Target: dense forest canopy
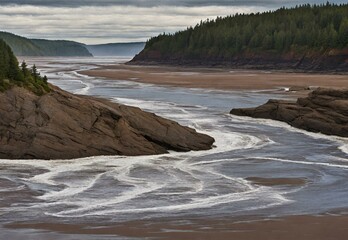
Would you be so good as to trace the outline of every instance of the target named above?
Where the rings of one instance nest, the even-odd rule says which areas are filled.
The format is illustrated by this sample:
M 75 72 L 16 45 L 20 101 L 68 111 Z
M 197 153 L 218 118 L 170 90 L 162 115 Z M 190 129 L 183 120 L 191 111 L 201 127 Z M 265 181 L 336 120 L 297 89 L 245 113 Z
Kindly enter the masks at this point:
M 47 81 L 47 76 L 41 77 L 35 65 L 29 70 L 25 62 L 22 63 L 20 69 L 18 61 L 13 53 L 11 49 L 4 41 L 0 39 L 0 92 L 5 91 L 13 86 L 19 86 L 24 87 L 30 90 L 39 95 L 43 94 L 50 91 Z
M 229 59 L 237 55 L 248 53 L 259 53 L 265 52 L 275 54 L 282 54 L 288 52 L 292 52 L 297 53 L 309 51 L 324 51 L 328 49 L 342 49 L 348 47 L 348 4 L 338 5 L 328 3 L 321 5 L 311 5 L 307 4 L 288 9 L 284 8 L 263 13 L 249 14 L 238 14 L 226 17 L 219 17 L 214 20 L 210 20 L 202 21 L 194 27 L 172 34 L 162 34 L 147 41 L 143 55 L 150 51 L 159 53 L 163 56 L 170 56 L 171 58 L 194 59 Z
M 55 40 L 35 39 L 30 39 L 31 42 L 40 47 L 42 54 L 42 56 L 92 56 L 92 55 L 83 44 L 76 42 L 72 41 L 60 40 Z

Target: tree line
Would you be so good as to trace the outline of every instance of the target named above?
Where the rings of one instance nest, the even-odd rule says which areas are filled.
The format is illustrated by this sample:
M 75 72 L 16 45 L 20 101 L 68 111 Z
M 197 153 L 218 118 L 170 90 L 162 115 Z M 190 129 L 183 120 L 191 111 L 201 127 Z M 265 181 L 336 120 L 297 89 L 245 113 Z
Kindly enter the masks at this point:
M 237 14 L 225 17 L 218 17 L 213 20 L 202 21 L 194 27 L 190 27 L 185 30 L 170 34 L 164 33 L 147 41 L 144 52 L 151 51 L 155 51 L 159 52 L 164 56 L 175 58 L 198 59 L 227 59 L 245 53 L 258 53 L 267 52 L 276 54 L 280 54 L 290 52 L 298 53 L 308 51 L 324 51 L 328 49 L 340 49 L 348 47 L 348 4 L 343 4 L 339 5 L 327 3 L 326 4 L 316 5 L 306 4 L 287 9 L 283 7 L 275 11 L 270 11 L 262 13 L 242 14 Z

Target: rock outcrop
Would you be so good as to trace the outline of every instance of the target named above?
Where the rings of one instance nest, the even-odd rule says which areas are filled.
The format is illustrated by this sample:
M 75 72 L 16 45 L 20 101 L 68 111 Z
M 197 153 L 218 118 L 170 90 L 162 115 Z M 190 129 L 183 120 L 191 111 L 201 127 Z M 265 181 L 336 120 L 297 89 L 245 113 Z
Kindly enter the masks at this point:
M 212 147 L 214 139 L 206 135 L 197 133 L 195 130 L 181 126 L 177 123 L 143 111 L 138 108 L 126 106 L 110 102 L 106 100 L 85 96 L 77 96 L 64 91 L 51 85 L 52 91 L 42 96 L 38 96 L 24 88 L 14 87 L 0 94 L 0 159 L 69 159 L 100 155 L 147 155 L 167 153 L 168 150 L 184 151 L 197 150 L 206 150 Z
M 294 127 L 313 132 L 320 132 L 329 135 L 335 135 L 343 137 L 348 137 L 348 89 L 340 90 L 319 88 L 311 93 L 305 98 L 300 98 L 295 102 L 280 100 L 270 100 L 265 104 L 255 108 L 243 109 L 233 109 L 230 113 L 235 115 L 244 116 L 249 116 L 255 118 L 261 118 L 277 120 L 285 122 Z
M 217 58 L 211 58 L 207 57 L 195 59 L 191 59 L 184 56 L 168 54 L 168 55 L 155 51 L 150 50 L 141 52 L 137 55 L 129 62 L 126 64 L 133 65 L 151 65 L 155 66 L 159 65 L 168 66 L 215 67 L 221 68 L 244 69 L 267 70 L 279 70 L 303 72 L 323 72 L 346 73 L 348 72 L 348 49 L 344 49 L 339 51 L 331 50 L 321 53 L 300 55 L 291 53 L 281 54 L 258 53 L 252 54 L 240 54 L 228 59 L 216 57 Z
M 310 87 L 306 86 L 293 86 L 289 88 L 289 92 L 293 92 L 304 91 L 309 91 L 311 90 Z

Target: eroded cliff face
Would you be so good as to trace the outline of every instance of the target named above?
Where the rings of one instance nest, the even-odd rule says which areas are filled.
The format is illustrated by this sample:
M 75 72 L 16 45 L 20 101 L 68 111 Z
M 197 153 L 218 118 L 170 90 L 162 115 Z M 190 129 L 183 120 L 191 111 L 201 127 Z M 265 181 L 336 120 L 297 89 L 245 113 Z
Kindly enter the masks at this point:
M 178 54 L 176 55 L 170 55 L 154 50 L 148 49 L 141 52 L 132 59 L 128 64 L 141 65 L 171 65 L 216 67 L 222 67 L 246 69 L 259 69 L 282 70 L 312 71 L 319 72 L 348 72 L 348 48 L 344 49 L 331 49 L 321 52 L 309 51 L 301 53 L 289 52 L 280 54 L 265 52 L 256 53 L 248 52 L 242 53 L 230 58 L 215 58 L 207 56 L 198 58 L 195 58 Z
M 329 89 L 319 88 L 311 93 L 305 98 L 300 98 L 295 102 L 279 100 L 270 100 L 265 104 L 255 108 L 241 109 L 232 109 L 231 114 L 242 116 L 249 116 L 255 118 L 261 118 L 277 120 L 285 122 L 294 127 L 313 132 L 320 132 L 329 135 L 335 135 L 343 137 L 348 137 L 348 89 L 338 90 L 340 89 Z
M 52 91 L 44 96 L 38 96 L 24 88 L 16 87 L 0 94 L 0 158 L 7 159 L 69 159 L 100 155 L 147 155 L 167 153 L 168 150 L 184 151 L 197 150 L 206 150 L 212 147 L 214 139 L 206 135 L 198 133 L 192 129 L 182 126 L 177 123 L 143 111 L 138 108 L 126 106 L 91 97 L 74 95 L 52 86 Z

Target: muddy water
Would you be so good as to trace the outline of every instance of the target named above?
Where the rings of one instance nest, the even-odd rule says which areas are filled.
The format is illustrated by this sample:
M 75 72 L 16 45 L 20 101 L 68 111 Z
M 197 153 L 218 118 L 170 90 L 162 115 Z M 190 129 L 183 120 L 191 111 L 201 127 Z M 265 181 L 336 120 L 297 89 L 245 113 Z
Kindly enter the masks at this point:
M 24 223 L 83 224 L 93 225 L 121 223 L 138 220 L 145 221 L 168 221 L 172 219 L 193 219 L 250 217 L 266 218 L 270 217 L 305 214 L 318 214 L 347 208 L 348 204 L 348 155 L 347 140 L 306 132 L 292 128 L 285 124 L 272 121 L 231 116 L 227 113 L 234 107 L 245 107 L 258 105 L 273 97 L 280 97 L 277 92 L 262 92 L 224 91 L 163 87 L 120 80 L 116 81 L 89 77 L 79 74 L 78 71 L 123 61 L 126 59 L 89 58 L 73 59 L 57 59 L 38 58 L 27 60 L 31 63 L 35 62 L 43 73 L 48 75 L 51 82 L 73 93 L 99 96 L 121 103 L 136 106 L 174 120 L 208 134 L 216 138 L 216 147 L 208 151 L 169 154 L 158 156 L 125 157 L 115 156 L 101 156 L 82 159 L 46 161 L 38 160 L 0 160 L 0 224 Z M 28 239 L 81 239 L 75 235 L 59 233 L 51 231 L 1 229 L 3 235 L 12 238 L 24 236 Z M 84 235 L 83 239 L 94 239 L 92 235 Z M 115 237 L 103 236 L 97 239 L 109 239 Z

